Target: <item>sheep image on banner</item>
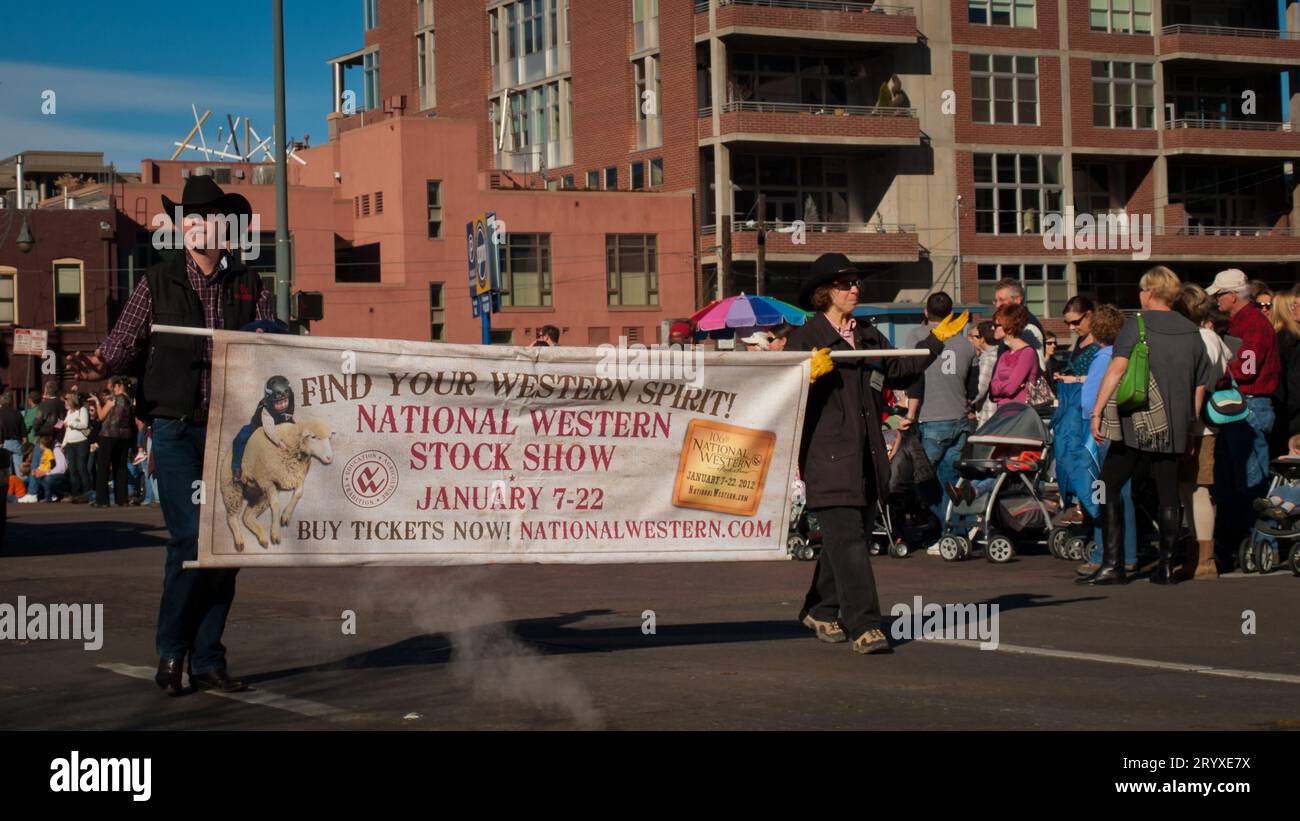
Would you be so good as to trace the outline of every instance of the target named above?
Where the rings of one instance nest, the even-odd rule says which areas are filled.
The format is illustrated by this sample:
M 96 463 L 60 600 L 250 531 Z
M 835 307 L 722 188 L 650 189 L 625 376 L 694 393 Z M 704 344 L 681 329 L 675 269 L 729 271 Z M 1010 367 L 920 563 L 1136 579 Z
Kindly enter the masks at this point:
M 197 567 L 787 560 L 788 496 L 795 473 L 809 378 L 808 354 L 687 352 L 695 367 L 679 370 L 683 352 L 620 349 L 616 363 L 607 348 L 525 348 L 216 331 L 214 337 L 212 389 L 203 482 L 219 492 L 202 497 Z

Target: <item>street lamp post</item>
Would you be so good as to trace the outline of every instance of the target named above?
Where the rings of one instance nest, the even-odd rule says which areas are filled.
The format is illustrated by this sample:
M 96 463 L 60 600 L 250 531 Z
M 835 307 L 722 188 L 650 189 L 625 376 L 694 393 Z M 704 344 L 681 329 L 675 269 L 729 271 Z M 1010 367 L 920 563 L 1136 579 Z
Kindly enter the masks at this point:
M 288 230 L 288 211 L 287 182 L 285 78 L 283 16 L 283 0 L 273 0 L 274 78 L 275 114 L 274 141 L 276 172 L 276 313 L 278 318 L 287 323 L 290 315 L 290 292 L 292 284 L 292 271 Z

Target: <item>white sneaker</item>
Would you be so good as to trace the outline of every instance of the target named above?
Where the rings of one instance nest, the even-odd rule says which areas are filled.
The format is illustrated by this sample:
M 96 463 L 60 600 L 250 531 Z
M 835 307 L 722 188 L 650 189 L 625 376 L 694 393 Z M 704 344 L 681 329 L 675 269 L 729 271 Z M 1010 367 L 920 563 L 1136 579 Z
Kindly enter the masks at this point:
M 936 556 L 941 555 L 938 542 L 937 542 L 929 546 L 925 551 L 927 555 Z
M 16 501 L 19 503 L 35 503 L 38 501 L 38 497 L 33 494 L 28 494 L 21 497 Z

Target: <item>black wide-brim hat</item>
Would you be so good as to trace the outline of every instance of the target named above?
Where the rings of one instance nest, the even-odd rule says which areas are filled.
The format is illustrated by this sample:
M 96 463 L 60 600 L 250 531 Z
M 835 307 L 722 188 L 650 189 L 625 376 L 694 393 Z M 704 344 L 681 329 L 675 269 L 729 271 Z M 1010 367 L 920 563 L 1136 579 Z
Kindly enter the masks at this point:
M 851 262 L 848 257 L 840 253 L 825 253 L 814 261 L 800 290 L 798 298 L 799 306 L 805 310 L 814 310 L 811 300 L 817 288 L 832 283 L 846 275 L 866 276 L 868 272 Z
M 176 208 L 180 207 L 182 216 L 192 213 L 215 212 L 223 215 L 235 215 L 252 216 L 252 208 L 250 202 L 241 194 L 224 192 L 211 176 L 190 176 L 186 182 L 179 202 L 172 200 L 165 195 L 161 196 L 162 204 L 169 219 L 175 219 Z

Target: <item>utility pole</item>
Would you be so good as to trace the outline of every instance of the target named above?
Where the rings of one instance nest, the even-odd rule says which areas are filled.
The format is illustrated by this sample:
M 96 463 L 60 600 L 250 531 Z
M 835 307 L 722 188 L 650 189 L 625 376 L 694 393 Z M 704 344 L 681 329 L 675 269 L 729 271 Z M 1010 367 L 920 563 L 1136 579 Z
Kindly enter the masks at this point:
M 719 271 L 718 293 L 717 298 L 722 299 L 727 296 L 732 284 L 732 221 L 731 216 L 725 215 L 721 217 L 722 232 Z
M 755 295 L 764 295 L 765 279 L 765 236 L 766 232 L 765 223 L 765 194 L 757 193 L 757 202 L 758 217 L 757 226 L 757 241 Z
M 961 208 L 962 196 L 958 193 L 955 204 L 956 226 L 955 236 L 956 254 L 954 259 L 955 271 L 955 302 L 960 305 L 962 301 L 962 263 L 960 246 L 961 240 Z
M 292 269 L 289 243 L 287 181 L 285 81 L 283 15 L 283 0 L 273 0 L 273 10 L 275 129 L 274 143 L 276 171 L 276 313 L 278 318 L 287 323 L 290 317 L 290 293 L 292 285 Z

